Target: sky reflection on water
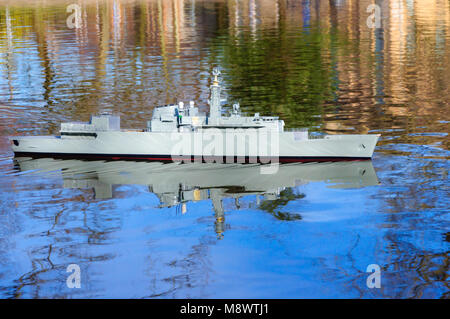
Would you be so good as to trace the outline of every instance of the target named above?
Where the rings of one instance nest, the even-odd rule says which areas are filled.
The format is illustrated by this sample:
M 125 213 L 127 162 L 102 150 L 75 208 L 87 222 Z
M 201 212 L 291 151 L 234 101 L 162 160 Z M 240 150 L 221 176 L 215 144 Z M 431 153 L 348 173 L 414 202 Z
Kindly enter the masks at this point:
M 448 134 L 450 89 L 450 10 L 448 1 L 376 1 L 382 8 L 382 29 L 368 29 L 366 7 L 373 1 L 187 1 L 80 1 L 83 11 L 81 29 L 66 28 L 66 6 L 70 1 L 39 2 L 21 1 L 0 3 L 0 254 L 0 298 L 153 297 L 343 298 L 449 298 L 449 293 Z M 278 115 L 291 127 L 307 127 L 314 131 L 330 133 L 378 133 L 383 134 L 369 168 L 373 178 L 361 177 L 358 163 L 349 164 L 353 183 L 332 177 L 344 171 L 330 164 L 318 167 L 322 177 L 308 179 L 309 170 L 300 173 L 267 199 L 244 186 L 252 179 L 231 180 L 226 186 L 224 177 L 193 179 L 180 174 L 165 175 L 172 185 L 190 183 L 184 205 L 161 205 L 161 193 L 166 201 L 175 197 L 155 179 L 152 165 L 72 162 L 14 161 L 6 136 L 16 135 L 57 134 L 60 121 L 88 120 L 90 114 L 101 111 L 120 112 L 125 127 L 143 127 L 154 105 L 193 99 L 206 106 L 210 70 L 216 65 L 221 65 L 229 101 L 239 100 L 244 111 Z M 82 289 L 66 288 L 66 267 L 73 262 L 82 266 Z M 375 263 L 382 267 L 382 289 L 366 288 L 366 266 Z M 259 192 L 271 183 L 255 180 Z M 223 196 L 220 207 L 213 199 L 215 195 Z

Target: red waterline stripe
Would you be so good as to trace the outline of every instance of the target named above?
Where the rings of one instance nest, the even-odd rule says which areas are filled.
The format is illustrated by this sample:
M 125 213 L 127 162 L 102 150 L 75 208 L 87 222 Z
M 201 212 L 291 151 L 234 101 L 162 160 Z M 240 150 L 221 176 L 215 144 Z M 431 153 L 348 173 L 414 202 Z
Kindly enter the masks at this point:
M 88 154 L 66 153 L 50 153 L 28 152 L 18 152 L 14 154 L 16 157 L 25 156 L 37 158 L 83 159 L 87 160 L 92 159 L 96 160 L 100 159 L 109 160 L 133 160 L 156 161 L 165 161 L 176 162 L 185 159 L 186 161 L 190 160 L 196 162 L 195 157 L 191 156 L 180 157 L 174 161 L 170 155 L 156 155 L 154 156 L 150 155 L 146 156 L 139 155 L 135 155 L 103 154 Z M 276 163 L 277 161 L 281 163 L 304 162 L 318 162 L 341 161 L 355 161 L 368 160 L 371 158 L 365 157 L 280 157 L 270 161 L 266 157 L 264 163 Z M 222 157 L 214 158 L 209 157 L 208 160 L 221 160 L 222 163 L 226 163 L 226 158 Z M 245 162 L 249 163 L 249 158 L 245 157 Z M 230 163 L 237 163 L 236 158 Z M 262 162 L 258 157 L 258 163 Z M 205 162 L 204 157 L 201 162 Z

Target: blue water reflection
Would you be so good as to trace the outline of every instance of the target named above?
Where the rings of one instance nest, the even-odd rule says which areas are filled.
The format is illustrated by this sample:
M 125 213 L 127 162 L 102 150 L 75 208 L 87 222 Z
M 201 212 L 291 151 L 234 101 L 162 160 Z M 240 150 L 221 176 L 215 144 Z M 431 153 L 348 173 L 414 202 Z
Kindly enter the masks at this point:
M 186 1 L 84 1 L 81 28 L 68 29 L 65 1 L 55 1 L 52 5 L 24 1 L 0 5 L 0 298 L 146 297 L 151 298 L 219 297 L 274 298 L 448 298 L 450 226 L 448 200 L 450 31 L 449 2 L 444 0 L 429 1 L 375 1 L 381 7 L 382 28 L 368 28 L 366 7 L 374 1 Z M 296 167 L 283 178 L 258 179 L 258 175 L 235 168 L 207 168 L 207 174 L 191 169 L 170 174 L 146 163 L 67 162 L 14 159 L 7 137 L 17 135 L 57 134 L 60 122 L 88 120 L 91 113 L 110 111 L 121 113 L 124 127 L 143 127 L 154 106 L 181 100 L 196 100 L 206 112 L 209 75 L 213 65 L 222 66 L 228 100 L 239 100 L 243 111 L 279 115 L 289 127 L 307 127 L 314 133 L 376 133 L 382 135 L 372 162 L 335 164 L 327 163 Z M 382 288 L 370 290 L 366 285 L 368 264 L 380 264 L 382 271 Z M 67 266 L 72 263 L 80 264 L 82 289 L 66 288 Z

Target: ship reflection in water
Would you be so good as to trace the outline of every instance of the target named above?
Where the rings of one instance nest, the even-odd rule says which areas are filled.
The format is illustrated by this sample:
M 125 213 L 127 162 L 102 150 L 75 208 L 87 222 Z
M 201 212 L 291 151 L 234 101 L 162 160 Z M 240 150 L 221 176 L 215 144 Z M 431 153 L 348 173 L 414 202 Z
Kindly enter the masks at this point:
M 15 159 L 16 167 L 24 172 L 61 174 L 64 188 L 94 189 L 94 199 L 106 199 L 114 197 L 113 185 L 131 184 L 136 185 L 148 185 L 148 189 L 158 197 L 160 202 L 159 207 L 169 207 L 178 206 L 182 214 L 188 213 L 186 203 L 191 201 L 212 200 L 215 217 L 215 231 L 219 239 L 223 237 L 225 218 L 225 212 L 222 201 L 226 198 L 234 198 L 236 210 L 240 207 L 239 201 L 243 196 L 256 195 L 256 206 L 260 209 L 274 215 L 277 219 L 286 220 L 298 220 L 302 217 L 298 214 L 280 212 L 277 208 L 286 205 L 289 201 L 304 198 L 304 194 L 295 192 L 295 187 L 314 181 L 323 181 L 333 188 L 357 188 L 374 185 L 379 183 L 371 161 L 334 162 L 322 163 L 292 164 L 284 164 L 279 166 L 276 174 L 261 174 L 260 165 L 220 164 L 203 164 L 193 163 L 189 164 L 148 162 L 114 161 L 110 162 L 102 161 L 63 160 L 47 158 L 34 159 L 24 157 Z

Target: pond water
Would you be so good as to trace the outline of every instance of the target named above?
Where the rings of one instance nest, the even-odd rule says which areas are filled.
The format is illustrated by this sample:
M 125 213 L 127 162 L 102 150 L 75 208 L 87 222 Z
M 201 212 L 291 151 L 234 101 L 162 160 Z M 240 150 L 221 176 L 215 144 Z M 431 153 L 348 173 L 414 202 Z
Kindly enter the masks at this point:
M 0 298 L 421 298 L 450 298 L 449 265 L 450 232 L 449 199 L 450 43 L 450 5 L 447 0 L 301 1 L 272 0 L 216 1 L 78 1 L 80 16 L 72 20 L 71 1 L 15 1 L 0 2 Z M 7 136 L 58 134 L 60 121 L 87 121 L 92 113 L 107 111 L 122 114 L 122 127 L 143 128 L 155 105 L 195 99 L 206 112 L 211 68 L 220 66 L 228 101 L 239 101 L 244 112 L 280 116 L 289 128 L 305 127 L 314 132 L 333 134 L 382 134 L 372 161 L 364 162 L 285 165 L 271 178 L 256 173 L 256 166 L 166 166 L 156 163 L 63 161 L 47 159 L 14 158 Z M 69 264 L 78 264 L 81 271 L 81 289 L 66 287 Z M 367 287 L 367 267 L 374 263 L 381 267 L 381 288 Z

